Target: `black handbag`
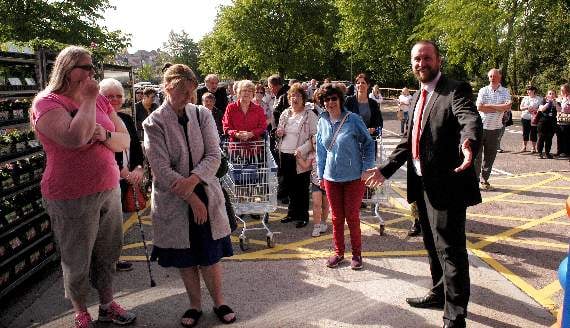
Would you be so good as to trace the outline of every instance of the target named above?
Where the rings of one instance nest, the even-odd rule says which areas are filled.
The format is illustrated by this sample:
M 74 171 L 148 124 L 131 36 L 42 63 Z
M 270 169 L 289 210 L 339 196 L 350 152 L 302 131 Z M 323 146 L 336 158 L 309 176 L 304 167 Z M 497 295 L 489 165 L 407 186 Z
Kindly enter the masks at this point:
M 230 197 L 227 191 L 222 187 L 222 191 L 224 196 L 225 202 L 225 206 L 228 218 L 231 231 L 232 232 L 234 232 L 237 228 L 237 222 L 234 210 L 231 201 Z

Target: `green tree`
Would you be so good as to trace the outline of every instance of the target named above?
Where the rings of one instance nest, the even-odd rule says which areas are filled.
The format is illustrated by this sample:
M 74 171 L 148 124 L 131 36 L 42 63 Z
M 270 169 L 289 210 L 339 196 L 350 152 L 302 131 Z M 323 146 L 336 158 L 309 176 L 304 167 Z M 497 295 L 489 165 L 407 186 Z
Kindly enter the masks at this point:
M 514 93 L 519 93 L 526 83 L 538 81 L 542 84 L 558 83 L 568 77 L 570 31 L 567 27 L 569 23 L 568 1 L 546 0 L 460 0 L 454 1 L 432 0 L 428 5 L 420 23 L 415 30 L 413 38 L 427 38 L 437 40 L 440 44 L 445 55 L 446 69 L 463 78 L 472 79 L 484 84 L 486 71 L 494 67 L 502 69 L 507 84 L 513 88 Z
M 198 46 L 190 37 L 188 33 L 183 30 L 179 33 L 175 33 L 172 29 L 169 34 L 168 41 L 163 44 L 163 50 L 166 55 L 162 58 L 173 63 L 185 64 L 192 68 L 196 74 L 200 74 L 197 72 L 198 64 L 198 57 L 200 52 Z
M 399 0 L 394 1 L 388 0 L 352 1 L 336 0 L 335 4 L 341 17 L 340 30 L 337 45 L 340 50 L 347 58 L 348 64 L 352 66 L 350 80 L 359 72 L 367 72 L 377 82 L 383 85 L 398 86 L 414 83 L 410 70 L 410 57 L 409 53 L 411 44 L 408 38 L 414 27 L 419 21 L 426 1 L 418 0 L 403 1 Z
M 101 59 L 109 59 L 117 52 L 129 46 L 129 36 L 119 31 L 110 31 L 96 22 L 103 18 L 103 12 L 107 9 L 112 8 L 108 0 L 61 0 L 57 1 L 39 0 L 15 0 L 13 1 L 0 1 L 0 16 L 3 22 L 0 26 L 0 42 L 31 42 L 34 46 L 64 44 L 73 44 L 91 47 L 96 55 Z
M 201 65 L 207 70 L 234 77 L 258 77 L 272 73 L 278 73 L 282 76 L 291 76 L 300 77 L 316 74 L 323 75 L 327 73 L 336 51 L 334 47 L 334 38 L 338 25 L 336 11 L 329 1 L 313 0 L 235 0 L 232 6 L 221 7 L 216 22 L 215 29 L 202 40 Z
M 149 64 L 143 64 L 141 68 L 137 70 L 136 74 L 136 80 L 137 82 L 144 81 L 155 82 L 159 81 L 158 74 L 154 68 Z

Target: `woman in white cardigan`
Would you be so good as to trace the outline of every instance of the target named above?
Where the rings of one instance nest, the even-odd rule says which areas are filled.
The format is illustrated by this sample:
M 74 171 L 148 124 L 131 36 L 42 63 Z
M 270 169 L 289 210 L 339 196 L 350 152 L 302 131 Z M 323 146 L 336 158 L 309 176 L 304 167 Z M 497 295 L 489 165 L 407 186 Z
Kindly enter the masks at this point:
M 232 323 L 236 318 L 234 311 L 225 304 L 222 292 L 222 270 L 219 262 L 221 258 L 233 256 L 228 218 L 225 212 L 224 199 L 219 182 L 215 175 L 220 162 L 219 139 L 213 118 L 208 109 L 190 104 L 189 102 L 197 85 L 196 77 L 190 68 L 185 65 L 176 64 L 170 67 L 164 74 L 163 81 L 167 100 L 142 123 L 145 133 L 144 146 L 153 174 L 152 203 L 151 212 L 153 223 L 153 245 L 152 258 L 157 259 L 160 266 L 178 268 L 190 299 L 190 307 L 183 315 L 181 324 L 186 327 L 194 327 L 202 315 L 200 287 L 200 272 L 203 277 L 214 303 L 214 312 L 223 323 Z

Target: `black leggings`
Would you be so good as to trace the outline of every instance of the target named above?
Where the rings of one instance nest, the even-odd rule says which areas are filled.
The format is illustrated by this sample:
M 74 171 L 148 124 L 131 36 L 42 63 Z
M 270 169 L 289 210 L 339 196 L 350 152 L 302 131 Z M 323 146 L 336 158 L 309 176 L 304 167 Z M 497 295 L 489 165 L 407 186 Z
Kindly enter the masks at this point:
M 552 144 L 552 140 L 554 135 L 554 129 L 553 129 L 551 124 L 548 125 L 550 126 L 545 126 L 539 125 L 538 128 L 538 142 L 537 149 L 538 153 L 542 153 L 544 146 L 544 150 L 547 155 L 550 154 Z
M 537 126 L 532 126 L 531 124 L 531 120 L 523 119 L 521 119 L 523 130 L 523 141 L 526 141 L 537 142 Z

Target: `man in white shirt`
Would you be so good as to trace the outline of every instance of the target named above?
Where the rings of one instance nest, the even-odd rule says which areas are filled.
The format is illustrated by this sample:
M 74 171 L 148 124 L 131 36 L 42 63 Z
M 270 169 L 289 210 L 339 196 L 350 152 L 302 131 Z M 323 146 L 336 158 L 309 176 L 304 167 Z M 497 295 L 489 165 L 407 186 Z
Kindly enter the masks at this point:
M 476 104 L 483 123 L 483 133 L 478 155 L 476 158 L 475 165 L 476 174 L 480 179 L 480 190 L 491 190 L 492 188 L 488 181 L 497 152 L 499 144 L 499 137 L 503 125 L 502 121 L 504 112 L 509 111 L 512 103 L 509 91 L 500 85 L 502 75 L 499 69 L 493 68 L 488 73 L 488 77 L 490 84 L 480 89 L 477 98 Z

